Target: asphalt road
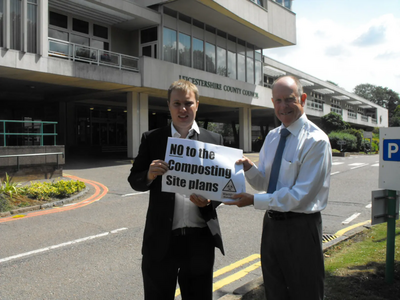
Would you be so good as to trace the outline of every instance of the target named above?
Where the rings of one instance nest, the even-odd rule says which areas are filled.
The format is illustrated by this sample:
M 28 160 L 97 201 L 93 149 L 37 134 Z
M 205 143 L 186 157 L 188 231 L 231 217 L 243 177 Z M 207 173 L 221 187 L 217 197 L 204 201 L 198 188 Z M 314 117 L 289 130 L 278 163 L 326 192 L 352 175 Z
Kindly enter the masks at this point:
M 129 173 L 130 161 L 126 159 L 99 160 L 94 158 L 73 161 L 65 167 L 64 173 L 90 180 L 87 184 L 90 188 L 90 195 L 98 193 L 97 197 L 81 200 L 78 204 L 36 212 L 26 213 L 22 218 L 0 218 L 0 300 L 39 299 L 143 299 L 142 282 L 140 270 L 141 256 L 140 252 L 144 221 L 147 208 L 148 194 L 135 192 L 130 187 L 126 179 Z M 214 300 L 248 282 L 261 276 L 258 256 L 259 252 L 263 211 L 257 211 L 252 207 L 240 208 L 229 206 L 221 206 L 218 210 L 226 252 L 225 257 L 217 250 L 215 263 Z M 378 189 L 378 155 L 366 156 L 334 157 L 329 202 L 327 209 L 323 212 L 324 234 L 350 234 L 354 225 L 370 220 L 371 191 Z M 247 154 L 256 162 L 257 154 Z M 248 192 L 252 192 L 251 188 L 247 187 Z

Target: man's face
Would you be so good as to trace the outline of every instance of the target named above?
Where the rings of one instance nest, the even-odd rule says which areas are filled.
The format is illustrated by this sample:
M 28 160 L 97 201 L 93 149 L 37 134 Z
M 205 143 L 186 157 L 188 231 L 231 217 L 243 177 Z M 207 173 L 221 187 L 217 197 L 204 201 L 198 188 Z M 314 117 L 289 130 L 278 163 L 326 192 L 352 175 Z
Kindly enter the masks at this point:
M 305 102 L 307 95 L 304 93 L 300 96 L 297 89 L 298 88 L 296 82 L 292 78 L 288 77 L 284 77 L 275 83 L 274 87 L 272 91 L 273 98 L 272 99 L 274 105 L 275 113 L 278 119 L 287 127 L 300 118 L 304 111 Z
M 187 92 L 179 90 L 173 90 L 171 93 L 168 106 L 169 108 L 173 123 L 178 132 L 182 129 L 185 130 L 189 130 L 194 122 L 199 103 L 196 100 L 194 92 L 192 91 Z

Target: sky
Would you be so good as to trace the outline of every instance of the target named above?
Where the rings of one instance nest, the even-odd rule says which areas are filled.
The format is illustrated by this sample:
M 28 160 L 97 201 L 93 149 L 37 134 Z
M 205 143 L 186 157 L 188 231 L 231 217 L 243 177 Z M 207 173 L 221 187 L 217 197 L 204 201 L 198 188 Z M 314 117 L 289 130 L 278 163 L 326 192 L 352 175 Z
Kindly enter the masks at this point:
M 297 45 L 265 50 L 263 54 L 271 58 L 319 79 L 332 81 L 349 92 L 353 92 L 356 85 L 363 84 L 370 84 L 389 88 L 400 94 L 400 0 L 293 0 L 292 11 L 296 13 L 297 35 Z

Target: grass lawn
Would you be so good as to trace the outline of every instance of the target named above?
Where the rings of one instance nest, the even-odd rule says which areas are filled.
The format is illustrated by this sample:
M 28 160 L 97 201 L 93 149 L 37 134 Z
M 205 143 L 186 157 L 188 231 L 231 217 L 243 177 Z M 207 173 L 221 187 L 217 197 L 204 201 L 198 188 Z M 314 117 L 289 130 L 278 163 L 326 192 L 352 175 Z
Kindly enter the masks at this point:
M 367 229 L 348 240 L 338 244 L 332 247 L 325 252 L 325 261 L 326 277 L 325 284 L 326 288 L 325 295 L 325 300 L 351 300 L 355 299 L 370 300 L 387 299 L 400 300 L 400 221 L 396 221 L 395 251 L 394 276 L 393 284 L 387 283 L 385 274 L 386 264 L 387 223 L 378 224 Z

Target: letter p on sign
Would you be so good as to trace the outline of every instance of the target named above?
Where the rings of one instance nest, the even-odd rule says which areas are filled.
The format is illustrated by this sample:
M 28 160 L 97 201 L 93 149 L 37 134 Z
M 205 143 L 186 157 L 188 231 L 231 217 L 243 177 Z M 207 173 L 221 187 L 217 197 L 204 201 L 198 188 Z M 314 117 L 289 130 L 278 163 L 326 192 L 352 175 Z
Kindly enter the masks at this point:
M 385 139 L 383 142 L 383 160 L 386 161 L 400 161 L 400 150 L 399 152 L 400 146 L 400 140 L 390 139 Z

